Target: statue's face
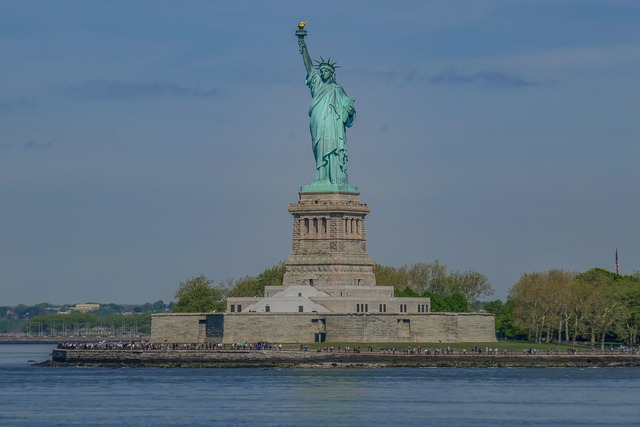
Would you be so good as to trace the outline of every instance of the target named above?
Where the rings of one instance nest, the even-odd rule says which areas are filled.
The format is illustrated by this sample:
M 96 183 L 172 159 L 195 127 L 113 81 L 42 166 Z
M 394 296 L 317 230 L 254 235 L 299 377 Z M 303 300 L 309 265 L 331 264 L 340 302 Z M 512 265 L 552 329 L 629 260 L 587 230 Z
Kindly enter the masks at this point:
M 320 70 L 320 76 L 324 83 L 325 82 L 329 80 L 330 80 L 333 75 L 333 71 L 328 67 L 321 67 Z

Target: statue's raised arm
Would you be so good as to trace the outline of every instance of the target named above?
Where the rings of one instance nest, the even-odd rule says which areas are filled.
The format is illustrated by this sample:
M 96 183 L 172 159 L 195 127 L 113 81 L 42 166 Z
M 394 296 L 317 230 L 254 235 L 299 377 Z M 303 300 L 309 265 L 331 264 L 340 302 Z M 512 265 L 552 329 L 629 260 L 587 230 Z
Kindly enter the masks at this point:
M 357 188 L 352 186 L 348 183 L 347 162 L 348 158 L 347 151 L 346 128 L 351 127 L 355 119 L 354 99 L 349 97 L 341 86 L 336 82 L 335 75 L 336 63 L 322 58 L 317 63 L 318 73 L 315 70 L 304 39 L 308 32 L 304 28 L 307 22 L 299 22 L 297 33 L 299 48 L 307 74 L 306 83 L 309 88 L 313 99 L 309 110 L 312 147 L 316 163 L 316 169 L 315 180 L 310 184 L 303 187 L 301 191 L 324 191 L 357 192 Z
M 307 49 L 307 44 L 304 40 L 304 35 L 298 35 L 298 45 L 300 48 L 300 54 L 302 54 L 302 62 L 304 62 L 304 66 L 307 70 L 307 74 L 313 73 L 313 63 L 309 54 L 309 49 Z M 299 29 L 296 34 L 304 32 L 305 36 L 308 32 L 304 31 L 304 26 L 308 23 L 302 22 L 297 25 Z

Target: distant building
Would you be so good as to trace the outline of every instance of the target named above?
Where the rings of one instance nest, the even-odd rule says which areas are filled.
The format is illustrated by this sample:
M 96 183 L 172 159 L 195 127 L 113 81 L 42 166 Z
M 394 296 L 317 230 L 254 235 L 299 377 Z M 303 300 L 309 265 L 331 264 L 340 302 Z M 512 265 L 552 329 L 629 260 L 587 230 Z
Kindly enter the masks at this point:
M 86 303 L 82 304 L 76 304 L 74 308 L 76 310 L 84 313 L 89 312 L 96 311 L 100 309 L 100 304 L 96 303 Z

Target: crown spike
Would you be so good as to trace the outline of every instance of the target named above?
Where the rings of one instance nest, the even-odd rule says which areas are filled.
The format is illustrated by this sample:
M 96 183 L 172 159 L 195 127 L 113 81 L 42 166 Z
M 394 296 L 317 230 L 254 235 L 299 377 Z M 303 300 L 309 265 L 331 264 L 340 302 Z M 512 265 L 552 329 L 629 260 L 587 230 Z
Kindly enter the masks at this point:
M 331 68 L 334 72 L 336 68 L 340 68 L 341 67 L 337 65 L 337 62 L 331 62 L 331 57 L 326 60 L 321 56 L 320 55 L 320 60 L 314 60 L 317 64 L 316 63 L 315 68 L 319 69 L 323 66 L 327 66 Z

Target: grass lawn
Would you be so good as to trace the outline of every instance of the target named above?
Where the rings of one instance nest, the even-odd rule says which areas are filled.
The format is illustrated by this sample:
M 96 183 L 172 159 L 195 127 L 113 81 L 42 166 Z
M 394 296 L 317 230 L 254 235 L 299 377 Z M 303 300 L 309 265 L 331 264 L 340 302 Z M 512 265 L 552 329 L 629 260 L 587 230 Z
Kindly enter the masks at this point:
M 316 351 L 325 347 L 334 346 L 334 351 L 338 351 L 338 346 L 342 350 L 346 347 L 352 349 L 359 346 L 362 352 L 366 352 L 369 347 L 373 347 L 373 352 L 378 352 L 385 348 L 396 348 L 397 352 L 409 348 L 416 348 L 421 345 L 423 349 L 429 348 L 433 350 L 437 348 L 444 349 L 448 347 L 454 350 L 455 354 L 463 351 L 470 352 L 475 348 L 484 350 L 497 348 L 499 352 L 518 353 L 522 353 L 531 349 L 535 349 L 541 354 L 546 353 L 550 350 L 555 353 L 557 348 L 558 354 L 564 354 L 573 347 L 572 345 L 551 343 L 534 343 L 526 341 L 512 341 L 503 340 L 494 342 L 443 343 L 441 342 L 434 343 L 422 342 L 408 343 L 404 342 L 400 343 L 347 343 L 343 342 L 307 343 L 309 351 Z M 579 345 L 575 347 L 581 352 L 590 351 L 591 347 L 588 345 Z

